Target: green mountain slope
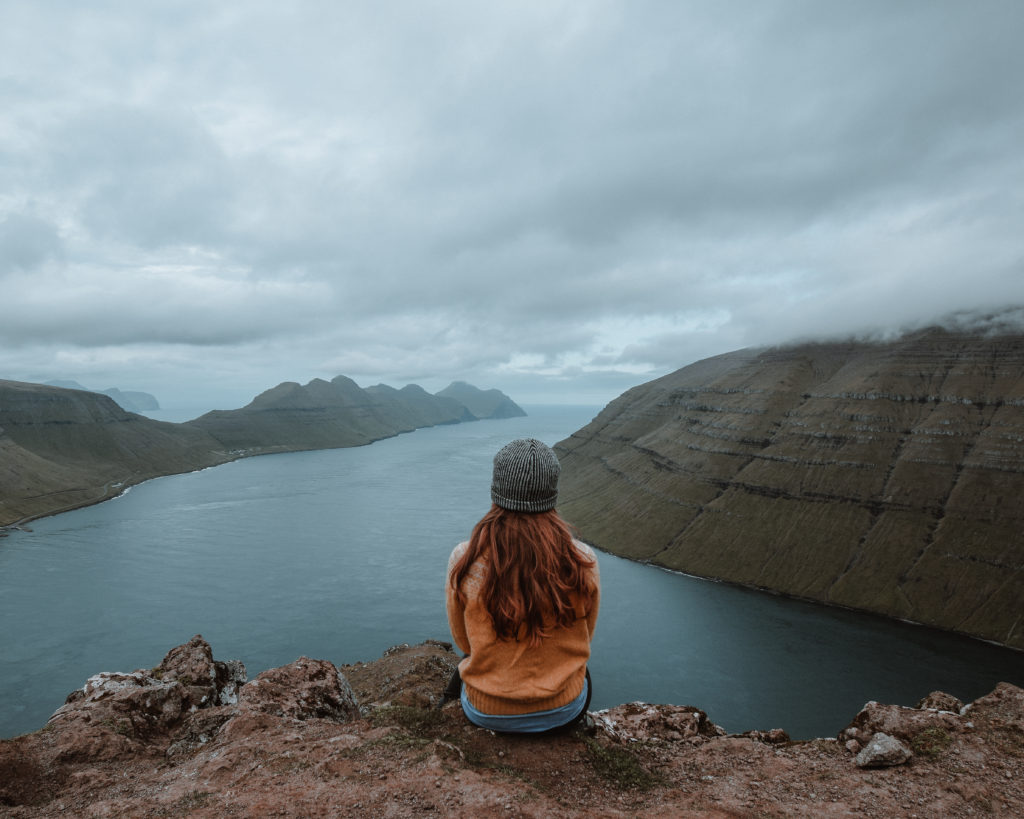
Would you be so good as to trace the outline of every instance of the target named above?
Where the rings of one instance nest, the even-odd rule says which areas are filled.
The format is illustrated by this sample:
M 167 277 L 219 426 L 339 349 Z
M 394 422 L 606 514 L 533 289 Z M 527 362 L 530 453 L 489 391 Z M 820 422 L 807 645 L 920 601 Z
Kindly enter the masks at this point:
M 162 423 L 121 409 L 110 396 L 89 391 L 0 380 L 0 526 L 100 501 L 118 494 L 126 487 L 152 477 L 195 470 L 241 457 L 268 453 L 361 445 L 422 427 L 476 420 L 479 416 L 454 396 L 431 395 L 415 384 L 397 390 L 382 384 L 364 390 L 344 375 L 328 381 L 316 379 L 304 385 L 288 381 L 262 393 L 241 409 L 211 412 L 184 424 Z M 496 390 L 483 391 L 466 384 L 463 392 L 472 399 L 482 396 L 490 411 L 502 407 L 511 400 Z
M 242 454 L 256 454 L 276 451 L 313 449 L 361 445 L 422 427 L 473 420 L 475 416 L 460 402 L 447 398 L 432 396 L 417 385 L 410 385 L 400 390 L 381 385 L 363 389 L 346 376 L 339 376 L 329 381 L 315 379 L 304 386 L 294 382 L 285 382 L 259 395 L 247 406 L 236 410 L 214 411 L 186 423 L 212 435 L 229 448 Z
M 1024 335 L 983 337 L 928 330 L 889 344 L 844 343 L 736 352 L 702 361 L 623 394 L 586 427 L 556 446 L 563 466 L 559 508 L 590 542 L 615 553 L 695 574 L 925 623 L 1024 648 Z
M 435 395 L 456 400 L 465 406 L 477 419 L 495 419 L 525 416 L 527 414 L 513 401 L 498 389 L 481 390 L 463 381 L 455 381 Z
M 92 503 L 120 494 L 124 487 L 160 475 L 193 470 L 221 463 L 232 458 L 218 441 L 199 429 L 152 420 L 123 410 L 110 397 L 98 393 L 0 380 L 0 525 Z

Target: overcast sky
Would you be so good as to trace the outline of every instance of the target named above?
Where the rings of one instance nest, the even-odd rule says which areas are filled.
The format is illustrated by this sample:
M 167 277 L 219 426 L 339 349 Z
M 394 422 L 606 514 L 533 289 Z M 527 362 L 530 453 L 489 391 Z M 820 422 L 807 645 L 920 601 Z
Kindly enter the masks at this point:
M 164 403 L 233 408 L 281 381 L 349 375 L 361 385 L 418 383 L 433 391 L 456 379 L 502 389 L 521 403 L 606 403 L 628 388 L 712 354 L 810 336 L 877 333 L 924 324 L 952 311 L 986 311 L 1024 303 L 1024 3 L 1014 0 L 655 2 L 635 0 L 409 2 L 69 2 L 0 0 L 0 378 L 35 381 L 72 378 L 90 387 L 148 390 Z

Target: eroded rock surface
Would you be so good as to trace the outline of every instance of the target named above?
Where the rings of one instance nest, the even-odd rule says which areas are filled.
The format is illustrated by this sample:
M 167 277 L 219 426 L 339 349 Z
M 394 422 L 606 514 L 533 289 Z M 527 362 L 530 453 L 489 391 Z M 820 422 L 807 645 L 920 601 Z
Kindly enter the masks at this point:
M 868 703 L 838 738 L 791 743 L 780 728 L 730 736 L 697 707 L 633 703 L 591 714 L 589 727 L 538 737 L 501 735 L 469 725 L 456 702 L 438 708 L 438 697 L 457 659 L 445 642 L 395 646 L 377 661 L 338 668 L 328 661 L 303 658 L 242 684 L 241 663 L 217 663 L 199 636 L 170 652 L 158 668 L 124 674 L 104 673 L 92 677 L 40 732 L 0 742 L 0 815 L 5 817 L 336 816 L 711 817 L 923 817 L 1014 816 L 1024 801 L 1024 690 L 1008 684 L 959 709 L 909 708 Z M 860 768 L 856 755 L 882 733 L 913 753 L 898 764 Z M 950 706 L 956 699 L 935 691 L 924 700 Z M 222 704 L 224 690 L 238 686 L 237 701 Z
M 342 722 L 359 717 L 359 708 L 354 694 L 347 680 L 331 662 L 303 657 L 293 663 L 265 671 L 241 689 L 238 699 L 239 709 L 265 713 L 297 720 L 326 719 Z
M 873 735 L 866 745 L 856 756 L 856 764 L 861 768 L 880 767 L 886 767 L 903 764 L 913 756 L 912 751 L 896 738 L 880 732 Z
M 67 761 L 77 760 L 116 759 L 126 755 L 151 753 L 199 710 L 234 701 L 238 689 L 246 680 L 245 666 L 236 661 L 229 663 L 214 661 L 210 645 L 197 634 L 187 643 L 172 649 L 158 666 L 150 670 L 137 670 L 129 673 L 103 672 L 89 678 L 82 689 L 72 692 L 65 703 L 49 720 L 48 727 L 52 728 L 59 759 Z

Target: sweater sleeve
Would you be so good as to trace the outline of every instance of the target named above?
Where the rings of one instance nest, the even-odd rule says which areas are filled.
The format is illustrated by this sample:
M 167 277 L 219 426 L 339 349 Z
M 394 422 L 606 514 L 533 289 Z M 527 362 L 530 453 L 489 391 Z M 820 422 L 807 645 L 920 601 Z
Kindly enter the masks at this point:
M 445 585 L 446 591 L 446 605 L 449 628 L 456 645 L 464 654 L 470 654 L 470 646 L 464 616 L 465 610 L 463 605 L 458 600 L 450 581 L 451 570 L 457 560 L 465 550 L 466 544 L 459 544 L 453 551 L 449 559 Z

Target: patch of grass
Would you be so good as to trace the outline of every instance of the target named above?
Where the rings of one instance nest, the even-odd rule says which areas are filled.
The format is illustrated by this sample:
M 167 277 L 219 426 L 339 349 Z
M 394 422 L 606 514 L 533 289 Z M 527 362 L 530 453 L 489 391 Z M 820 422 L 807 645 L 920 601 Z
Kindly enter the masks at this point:
M 598 774 L 616 787 L 623 790 L 648 790 L 663 783 L 662 778 L 644 768 L 632 753 L 622 748 L 604 746 L 590 738 L 584 738 L 591 764 Z
M 952 737 L 945 729 L 933 726 L 925 729 L 915 736 L 911 743 L 911 749 L 915 755 L 929 759 L 935 759 L 942 755 L 952 742 Z
M 429 739 L 400 732 L 401 733 L 391 733 L 379 739 L 371 740 L 368 745 L 374 747 L 391 747 L 403 749 L 419 749 L 431 743 Z
M 311 764 L 307 759 L 301 756 L 294 756 L 289 753 L 280 756 L 271 758 L 266 765 L 273 771 L 279 773 L 289 773 L 310 768 Z
M 408 706 L 386 706 L 375 709 L 370 715 L 370 720 L 376 727 L 391 726 L 398 726 L 417 735 L 428 734 L 443 723 L 444 718 L 441 712 L 435 709 L 425 709 Z
M 111 717 L 103 720 L 102 724 L 114 733 L 130 738 L 135 737 L 135 730 L 131 721 L 126 718 L 120 718 L 115 721 Z
M 175 807 L 180 810 L 189 811 L 205 806 L 213 794 L 209 792 L 195 790 L 186 794 L 179 799 Z
M 462 749 L 465 761 L 468 766 L 477 768 L 484 767 L 489 767 L 490 763 L 487 755 L 478 749 L 468 747 Z
M 812 747 L 820 753 L 827 756 L 840 757 L 844 758 L 848 755 L 843 747 L 837 742 L 831 739 L 816 739 L 811 742 Z

